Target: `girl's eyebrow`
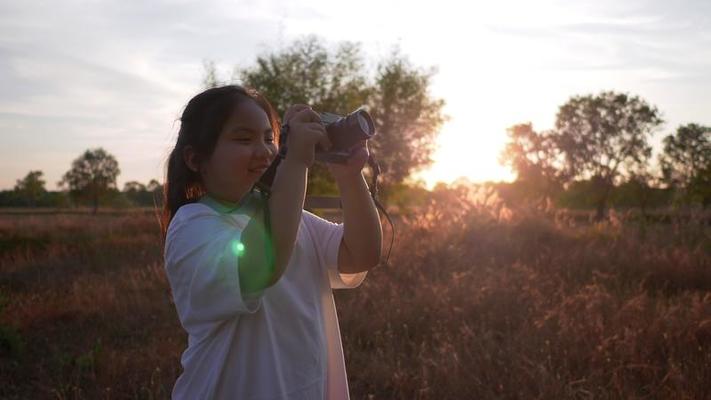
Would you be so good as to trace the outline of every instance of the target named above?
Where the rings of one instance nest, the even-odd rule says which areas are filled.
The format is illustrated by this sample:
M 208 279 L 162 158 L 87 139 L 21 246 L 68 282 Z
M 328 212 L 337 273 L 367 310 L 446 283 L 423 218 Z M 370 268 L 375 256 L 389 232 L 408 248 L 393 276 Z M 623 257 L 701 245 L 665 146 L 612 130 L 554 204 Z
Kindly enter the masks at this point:
M 255 130 L 248 127 L 234 127 L 231 132 L 234 133 L 245 131 L 252 133 L 256 133 L 259 132 Z M 273 129 L 271 127 L 269 128 L 264 130 L 264 133 L 273 133 Z

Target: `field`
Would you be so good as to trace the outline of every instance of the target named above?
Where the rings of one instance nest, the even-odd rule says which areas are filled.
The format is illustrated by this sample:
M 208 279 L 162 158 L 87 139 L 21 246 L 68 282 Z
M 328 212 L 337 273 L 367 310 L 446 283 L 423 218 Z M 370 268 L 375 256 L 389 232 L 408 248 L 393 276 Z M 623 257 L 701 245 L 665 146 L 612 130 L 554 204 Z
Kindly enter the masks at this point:
M 352 399 L 711 399 L 711 232 L 708 223 L 693 218 L 663 223 L 627 222 L 623 217 L 599 224 L 583 223 L 565 216 L 469 206 L 443 199 L 412 215 L 397 218 L 395 245 L 388 265 L 372 270 L 360 289 L 335 292 L 344 345 Z M 0 399 L 166 399 L 180 370 L 179 357 L 187 342 L 175 313 L 163 269 L 159 227 L 151 212 L 83 214 L 15 213 L 0 214 Z M 391 231 L 384 222 L 387 240 Z

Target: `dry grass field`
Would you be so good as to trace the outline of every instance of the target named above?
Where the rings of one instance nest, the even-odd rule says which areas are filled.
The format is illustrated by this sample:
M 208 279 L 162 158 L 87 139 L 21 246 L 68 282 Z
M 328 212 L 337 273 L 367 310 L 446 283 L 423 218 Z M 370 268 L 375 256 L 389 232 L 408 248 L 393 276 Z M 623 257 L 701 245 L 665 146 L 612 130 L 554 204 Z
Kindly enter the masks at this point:
M 398 217 L 395 243 L 389 264 L 371 271 L 360 289 L 335 292 L 353 399 L 711 399 L 711 232 L 708 224 L 689 220 L 659 224 L 616 220 L 598 224 L 584 224 L 562 217 L 469 206 L 446 199 L 433 203 L 415 215 Z M 180 370 L 179 357 L 187 342 L 175 314 L 163 268 L 159 226 L 151 212 L 97 214 L 0 214 L 0 399 L 166 399 Z M 391 232 L 385 223 L 386 239 Z

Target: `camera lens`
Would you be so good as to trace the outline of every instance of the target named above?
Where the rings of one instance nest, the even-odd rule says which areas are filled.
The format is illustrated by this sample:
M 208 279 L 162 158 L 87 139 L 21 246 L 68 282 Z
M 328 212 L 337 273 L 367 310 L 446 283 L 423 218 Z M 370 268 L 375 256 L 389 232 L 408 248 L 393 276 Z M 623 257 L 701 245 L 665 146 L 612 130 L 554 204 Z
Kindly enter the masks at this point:
M 357 117 L 361 130 L 369 134 L 370 134 L 370 127 L 367 120 L 362 114 L 363 113 L 358 113 Z

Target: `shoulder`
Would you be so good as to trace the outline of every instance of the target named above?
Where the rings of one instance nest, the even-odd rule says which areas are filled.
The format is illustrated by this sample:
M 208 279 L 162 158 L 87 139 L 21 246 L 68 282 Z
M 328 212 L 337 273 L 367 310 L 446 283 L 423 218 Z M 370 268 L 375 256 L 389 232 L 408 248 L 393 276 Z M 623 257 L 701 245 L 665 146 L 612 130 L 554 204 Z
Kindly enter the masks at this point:
M 203 216 L 214 216 L 219 214 L 214 210 L 208 206 L 202 203 L 197 202 L 183 205 L 177 211 L 173 219 L 177 224 L 185 220 L 202 217 Z
M 238 228 L 244 228 L 250 218 L 244 214 L 224 214 L 219 212 L 205 204 L 197 202 L 184 205 L 179 208 L 172 220 L 168 228 L 168 232 L 185 227 L 189 222 L 192 226 L 196 223 L 201 224 L 220 224 L 232 225 Z
M 197 246 L 206 241 L 208 241 L 221 231 L 240 231 L 244 229 L 249 221 L 249 217 L 245 215 L 221 214 L 207 205 L 200 203 L 190 203 L 180 207 L 169 224 L 166 236 L 165 249 L 165 254 L 169 253 L 170 249 L 175 246 L 183 248 Z
M 320 243 L 328 241 L 331 236 L 343 230 L 343 223 L 335 223 L 321 217 L 309 211 L 303 210 L 302 215 L 302 223 L 313 240 Z
M 219 215 L 216 211 L 201 203 L 192 203 L 181 206 L 173 217 L 168 227 L 167 235 L 169 237 L 177 231 L 185 228 L 186 224 L 189 222 L 197 220 L 212 220 L 218 217 Z
M 302 211 L 302 222 L 306 224 L 310 224 L 313 223 L 315 218 L 319 218 L 316 215 L 304 209 Z
M 316 234 L 325 230 L 333 229 L 341 225 L 330 221 L 319 216 L 313 213 L 303 209 L 302 214 L 302 223 L 312 232 Z

